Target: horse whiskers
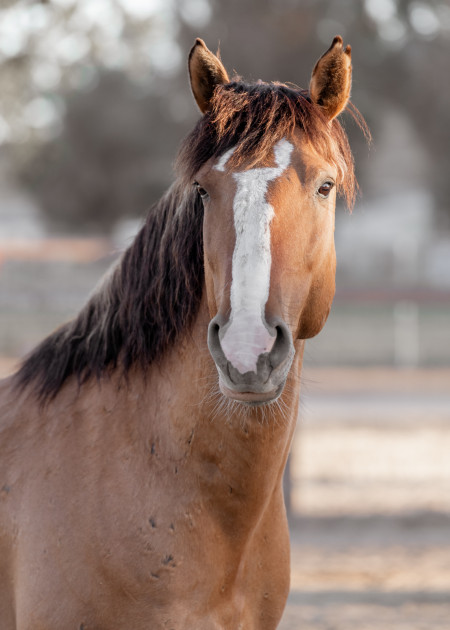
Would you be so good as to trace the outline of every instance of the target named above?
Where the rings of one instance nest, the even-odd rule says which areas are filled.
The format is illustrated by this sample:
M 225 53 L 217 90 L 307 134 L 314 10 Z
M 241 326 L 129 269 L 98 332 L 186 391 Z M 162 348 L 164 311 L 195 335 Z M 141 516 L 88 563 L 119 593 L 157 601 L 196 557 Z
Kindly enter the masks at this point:
M 221 393 L 218 387 L 218 380 L 211 379 L 209 382 L 209 387 L 205 394 L 200 401 L 196 403 L 196 407 L 201 407 L 212 404 L 216 398 L 221 397 Z
M 226 397 L 220 390 L 218 384 L 218 379 L 217 378 L 198 405 L 212 405 L 210 420 L 212 424 L 218 417 L 222 417 L 227 423 L 231 423 L 236 420 L 240 420 L 240 428 L 244 430 L 248 421 L 255 420 L 263 425 L 273 424 L 278 427 L 285 427 L 289 425 L 291 421 L 290 407 L 282 395 L 276 400 L 257 406 L 251 406 L 241 402 Z

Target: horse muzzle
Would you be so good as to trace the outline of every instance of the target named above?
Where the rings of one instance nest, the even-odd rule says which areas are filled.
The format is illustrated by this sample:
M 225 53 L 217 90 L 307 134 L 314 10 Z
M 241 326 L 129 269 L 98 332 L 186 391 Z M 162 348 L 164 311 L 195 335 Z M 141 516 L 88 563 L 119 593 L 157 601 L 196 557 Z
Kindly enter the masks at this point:
M 228 339 L 225 352 L 223 343 L 229 323 L 219 314 L 211 320 L 208 330 L 208 346 L 217 368 L 219 375 L 219 386 L 224 395 L 236 401 L 250 405 L 258 405 L 273 401 L 282 393 L 295 352 L 291 332 L 282 319 L 273 320 L 270 325 L 264 322 L 265 329 L 268 333 L 264 342 L 259 331 L 250 329 L 236 333 L 234 352 Z

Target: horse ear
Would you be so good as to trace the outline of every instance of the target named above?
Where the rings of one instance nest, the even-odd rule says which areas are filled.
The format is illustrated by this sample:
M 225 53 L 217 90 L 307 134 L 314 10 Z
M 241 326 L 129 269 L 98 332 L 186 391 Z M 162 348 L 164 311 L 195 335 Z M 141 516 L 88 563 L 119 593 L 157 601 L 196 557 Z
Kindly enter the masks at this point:
M 331 120 L 341 113 L 346 106 L 350 95 L 352 70 L 351 61 L 351 47 L 349 44 L 344 50 L 342 37 L 336 35 L 330 47 L 320 58 L 317 62 L 313 70 L 310 83 L 310 95 L 313 102 L 322 107 L 329 120 Z
M 202 113 L 207 112 L 210 107 L 210 103 L 215 87 L 220 84 L 229 83 L 229 76 L 219 58 L 208 49 L 203 40 L 197 38 L 195 43 L 189 54 L 189 61 L 188 63 L 191 86 L 194 97 Z

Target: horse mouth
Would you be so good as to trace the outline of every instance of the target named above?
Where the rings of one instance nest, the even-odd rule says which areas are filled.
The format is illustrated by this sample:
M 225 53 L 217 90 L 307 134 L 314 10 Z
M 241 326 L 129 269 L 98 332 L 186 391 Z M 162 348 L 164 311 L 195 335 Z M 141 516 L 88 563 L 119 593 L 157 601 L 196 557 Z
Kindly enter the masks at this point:
M 273 390 L 266 392 L 244 391 L 239 391 L 227 387 L 221 378 L 219 380 L 219 387 L 223 395 L 232 400 L 248 406 L 261 406 L 275 401 L 281 394 L 284 388 L 284 382 L 283 382 Z

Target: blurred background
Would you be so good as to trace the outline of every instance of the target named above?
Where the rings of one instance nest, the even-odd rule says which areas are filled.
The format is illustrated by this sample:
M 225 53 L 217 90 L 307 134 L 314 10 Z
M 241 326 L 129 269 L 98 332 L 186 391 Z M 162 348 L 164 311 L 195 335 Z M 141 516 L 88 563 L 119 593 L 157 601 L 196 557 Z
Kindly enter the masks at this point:
M 448 0 L 51 0 L 1 0 L 0 15 L 0 373 L 6 376 L 19 358 L 59 324 L 75 315 L 109 265 L 132 239 L 148 209 L 173 180 L 172 165 L 179 142 L 199 117 L 188 86 L 186 58 L 196 36 L 201 36 L 213 51 L 219 46 L 226 68 L 250 79 L 281 80 L 307 87 L 313 65 L 337 33 L 352 45 L 354 66 L 352 99 L 371 127 L 374 142 L 370 149 L 349 115 L 341 116 L 353 146 L 361 192 L 352 215 L 342 206 L 336 214 L 337 291 L 332 313 L 322 334 L 307 343 L 300 416 L 286 486 L 293 541 L 292 591 L 282 629 L 428 630 L 450 628 L 450 206 L 448 191 L 450 168 L 450 4 Z

